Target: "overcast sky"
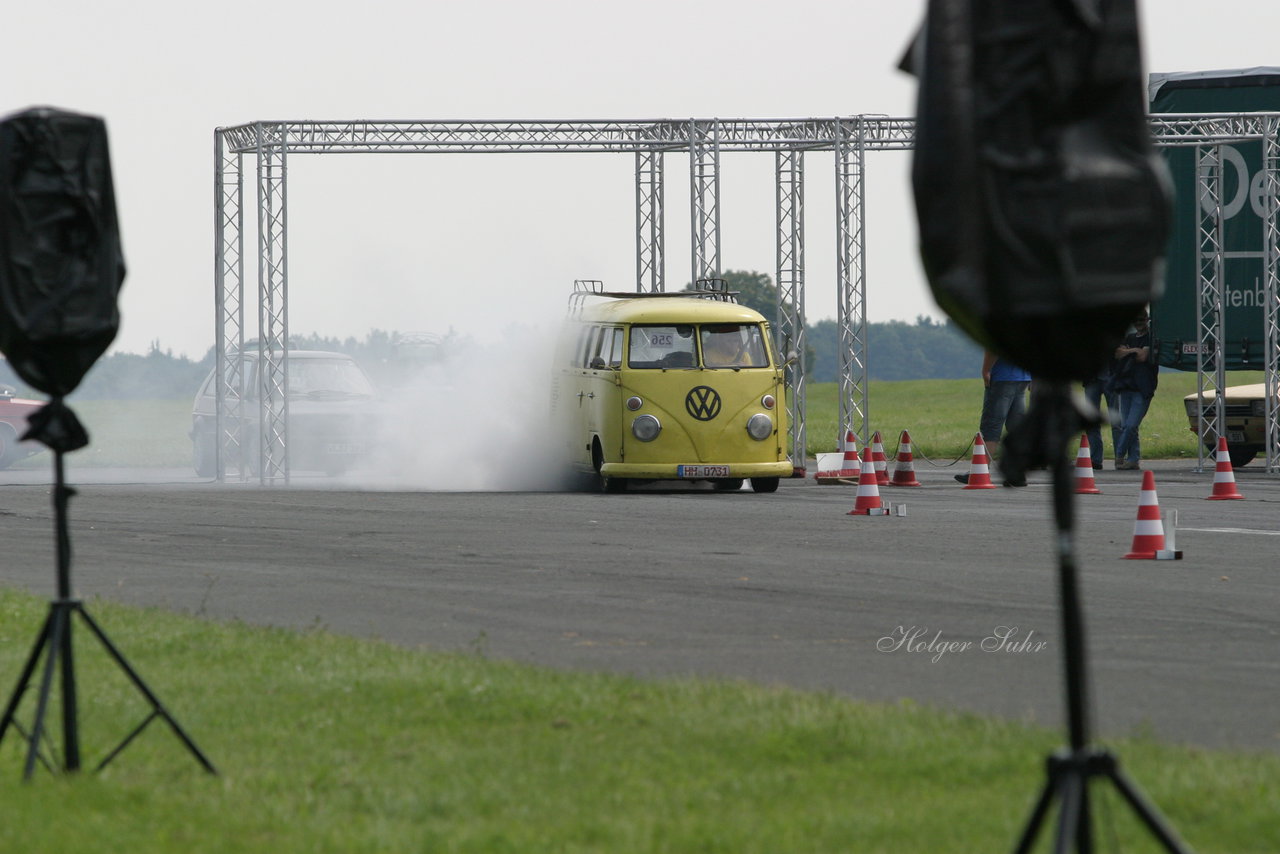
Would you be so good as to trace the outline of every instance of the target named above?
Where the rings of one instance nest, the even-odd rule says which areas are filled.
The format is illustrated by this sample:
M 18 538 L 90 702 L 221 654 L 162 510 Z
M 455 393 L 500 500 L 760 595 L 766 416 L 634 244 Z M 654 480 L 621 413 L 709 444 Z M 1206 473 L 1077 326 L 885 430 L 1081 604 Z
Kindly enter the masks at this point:
M 923 0 L 836 3 L 807 0 L 656 0 L 633 4 L 578 0 L 435 2 L 222 2 L 207 4 L 42 0 L 6 7 L 4 51 L 0 52 L 0 113 L 45 104 L 100 115 L 107 120 L 128 274 L 121 297 L 122 325 L 115 349 L 143 353 L 153 344 L 198 358 L 214 343 L 213 242 L 213 129 L 261 119 L 596 119 L 829 117 L 871 113 L 910 116 L 915 85 L 894 67 L 924 8 Z M 466 332 L 560 311 L 574 278 L 600 278 L 617 290 L 634 288 L 634 181 L 631 155 L 298 156 L 289 159 L 290 331 L 362 338 L 368 330 Z M 1163 1 L 1141 6 L 1148 70 L 1165 72 L 1280 65 L 1280 4 L 1274 0 Z M 908 154 L 872 153 L 867 176 L 867 310 L 871 321 L 939 315 L 919 272 L 906 176 Z M 766 153 L 722 157 L 721 260 L 724 267 L 774 273 L 773 158 Z M 806 157 L 807 297 L 810 321 L 834 315 L 835 237 L 832 154 Z M 687 161 L 667 156 L 667 288 L 678 289 L 689 280 Z M 256 266 L 251 255 L 245 269 L 250 293 L 256 295 Z

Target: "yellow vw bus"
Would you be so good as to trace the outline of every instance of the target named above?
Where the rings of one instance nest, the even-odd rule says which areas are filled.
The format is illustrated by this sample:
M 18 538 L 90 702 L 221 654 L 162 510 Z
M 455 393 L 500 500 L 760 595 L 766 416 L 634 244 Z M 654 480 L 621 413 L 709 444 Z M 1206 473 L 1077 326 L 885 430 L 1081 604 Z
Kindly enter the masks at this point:
M 551 403 L 564 437 L 570 466 L 594 478 L 605 491 L 624 491 L 628 483 L 665 480 L 710 482 L 719 490 L 738 490 L 748 478 L 755 492 L 773 492 L 794 469 L 784 449 L 787 441 L 784 366 L 773 351 L 768 324 L 760 313 L 736 303 L 734 295 L 722 287 L 675 294 L 606 293 L 598 281 L 576 283 L 558 353 Z

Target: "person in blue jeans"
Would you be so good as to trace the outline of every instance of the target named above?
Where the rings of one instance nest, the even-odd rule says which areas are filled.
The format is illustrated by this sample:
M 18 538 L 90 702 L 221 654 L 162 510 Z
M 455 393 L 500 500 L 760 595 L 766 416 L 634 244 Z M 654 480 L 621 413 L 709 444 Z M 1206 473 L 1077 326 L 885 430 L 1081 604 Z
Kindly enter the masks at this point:
M 1111 425 L 1111 438 L 1113 451 L 1117 448 L 1120 432 L 1119 407 L 1117 394 L 1110 389 L 1111 375 L 1111 366 L 1110 362 L 1099 371 L 1097 376 L 1083 383 L 1083 395 L 1100 417 L 1102 404 L 1105 400 L 1107 414 L 1106 419 Z M 1105 456 L 1101 428 L 1099 422 L 1088 426 L 1085 431 L 1090 447 L 1091 463 L 1094 470 L 1102 469 Z
M 989 458 L 994 460 L 1005 432 L 1014 429 L 1020 423 L 1026 412 L 1026 394 L 1032 378 L 1028 372 L 988 351 L 984 351 L 982 373 L 984 392 L 980 423 L 980 428 Z M 1016 481 L 1004 480 L 1004 486 L 1026 486 L 1025 478 Z M 955 475 L 958 482 L 967 483 L 968 475 Z
M 1120 417 L 1120 429 L 1115 448 L 1117 470 L 1140 470 L 1141 452 L 1139 428 L 1148 410 L 1158 384 L 1158 367 L 1151 353 L 1151 339 L 1148 314 L 1144 311 L 1134 319 L 1133 328 L 1115 352 L 1117 361 L 1113 369 L 1111 388 L 1117 397 Z

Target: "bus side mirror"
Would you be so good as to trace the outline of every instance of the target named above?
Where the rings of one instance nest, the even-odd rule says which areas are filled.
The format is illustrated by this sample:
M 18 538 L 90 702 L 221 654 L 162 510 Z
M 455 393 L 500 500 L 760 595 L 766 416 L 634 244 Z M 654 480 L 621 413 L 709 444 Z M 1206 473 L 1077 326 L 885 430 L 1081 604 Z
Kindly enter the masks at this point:
M 606 364 L 602 357 L 596 356 L 589 362 L 589 367 L 594 370 L 602 370 L 606 368 Z
M 798 363 L 800 356 L 799 352 L 793 348 L 786 354 L 786 358 L 783 364 L 784 368 L 792 365 Z

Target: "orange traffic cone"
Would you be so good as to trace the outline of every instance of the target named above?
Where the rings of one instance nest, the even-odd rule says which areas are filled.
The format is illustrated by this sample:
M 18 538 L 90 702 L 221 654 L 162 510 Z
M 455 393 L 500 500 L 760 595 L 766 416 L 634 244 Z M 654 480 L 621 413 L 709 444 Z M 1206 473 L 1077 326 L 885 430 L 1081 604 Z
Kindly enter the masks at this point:
M 1097 486 L 1093 472 L 1091 451 L 1088 439 L 1086 434 L 1082 433 L 1075 466 L 1076 483 L 1075 494 L 1101 494 L 1101 490 Z
M 1219 436 L 1216 456 L 1216 467 L 1212 492 L 1207 500 L 1243 499 L 1244 497 L 1237 489 L 1228 449 L 1226 438 Z
M 871 448 L 864 448 L 858 487 L 854 508 L 846 515 L 887 515 L 887 510 L 882 507 L 874 465 Z
M 843 462 L 837 477 L 849 479 L 859 478 L 861 474 L 861 466 L 858 459 L 857 438 L 853 431 L 849 430 L 846 434 L 843 447 L 844 453 Z
M 889 484 L 889 478 L 887 470 L 887 459 L 885 453 L 880 431 L 874 431 L 872 442 L 872 458 L 878 485 L 883 486 Z
M 995 489 L 995 484 L 991 481 L 989 463 L 984 439 L 980 432 L 975 435 L 974 448 L 970 469 L 964 489 Z
M 916 478 L 913 463 L 913 456 L 910 437 L 908 431 L 903 430 L 900 437 L 895 470 L 889 485 L 894 486 L 917 487 L 922 485 Z
M 1155 559 L 1158 552 L 1165 551 L 1165 537 L 1156 495 L 1154 473 L 1150 470 L 1145 470 L 1135 524 L 1133 541 L 1130 552 L 1123 559 Z

